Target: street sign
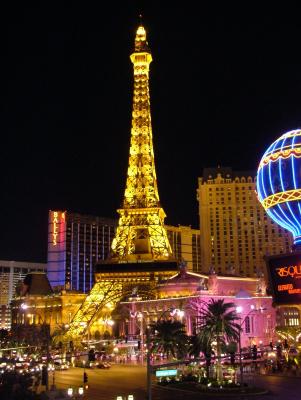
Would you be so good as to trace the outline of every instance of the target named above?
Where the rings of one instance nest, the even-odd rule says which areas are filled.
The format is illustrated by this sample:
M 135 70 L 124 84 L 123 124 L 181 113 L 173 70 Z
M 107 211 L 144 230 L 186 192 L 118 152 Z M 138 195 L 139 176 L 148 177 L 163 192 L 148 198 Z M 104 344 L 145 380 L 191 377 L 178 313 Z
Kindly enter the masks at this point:
M 177 375 L 177 370 L 175 369 L 169 369 L 167 370 L 156 370 L 156 377 L 175 376 Z

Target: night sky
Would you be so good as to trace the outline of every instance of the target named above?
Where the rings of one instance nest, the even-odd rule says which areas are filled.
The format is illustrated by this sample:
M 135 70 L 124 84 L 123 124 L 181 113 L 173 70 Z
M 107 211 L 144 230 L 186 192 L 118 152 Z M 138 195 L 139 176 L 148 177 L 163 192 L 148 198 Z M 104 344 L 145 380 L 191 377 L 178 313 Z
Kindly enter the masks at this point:
M 263 152 L 269 144 L 284 132 L 301 126 L 301 29 L 300 14 L 297 9 L 261 10 L 243 9 L 196 9 L 197 2 L 144 2 L 127 1 L 113 2 L 71 2 L 69 7 L 63 1 L 13 3 L 10 9 L 1 10 L 1 56 L 0 97 L 1 158 L 0 259 L 46 262 L 48 209 L 59 209 L 107 217 L 117 217 L 116 209 L 121 205 L 125 184 L 130 137 L 132 90 L 132 66 L 129 56 L 133 48 L 135 33 L 141 11 L 153 57 L 150 78 L 151 106 L 156 166 L 161 203 L 167 215 L 166 224 L 198 226 L 197 180 L 204 167 L 231 166 L 235 169 L 255 170 Z

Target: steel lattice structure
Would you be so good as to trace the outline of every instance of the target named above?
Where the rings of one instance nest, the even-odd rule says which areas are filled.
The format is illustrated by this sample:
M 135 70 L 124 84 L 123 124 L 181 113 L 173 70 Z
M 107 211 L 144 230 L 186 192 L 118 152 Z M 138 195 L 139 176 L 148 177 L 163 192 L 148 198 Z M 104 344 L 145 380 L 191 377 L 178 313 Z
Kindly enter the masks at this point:
M 134 53 L 130 56 L 134 69 L 134 86 L 130 151 L 126 185 L 123 203 L 123 208 L 118 210 L 120 216 L 116 235 L 112 244 L 112 249 L 114 256 L 123 259 L 135 254 L 139 253 L 139 258 L 166 259 L 171 255 L 172 251 L 164 225 L 165 214 L 160 204 L 155 167 L 151 121 L 149 86 L 149 68 L 152 58 L 146 39 L 146 33 L 143 26 L 139 26 L 136 33 Z
M 77 312 L 73 318 L 67 333 L 65 336 L 65 339 L 71 339 L 82 336 L 86 333 L 87 329 L 91 326 L 94 320 L 97 316 L 99 311 L 110 303 L 114 307 L 122 296 L 123 289 L 121 282 L 113 282 L 103 281 L 95 284 Z

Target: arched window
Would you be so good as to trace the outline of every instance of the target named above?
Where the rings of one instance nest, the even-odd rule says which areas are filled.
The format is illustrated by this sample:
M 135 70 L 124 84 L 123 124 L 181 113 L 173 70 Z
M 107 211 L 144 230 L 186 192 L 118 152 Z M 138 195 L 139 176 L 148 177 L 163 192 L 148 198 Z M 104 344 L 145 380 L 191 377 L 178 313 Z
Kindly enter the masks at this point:
M 248 315 L 245 319 L 245 333 L 250 333 L 250 319 Z

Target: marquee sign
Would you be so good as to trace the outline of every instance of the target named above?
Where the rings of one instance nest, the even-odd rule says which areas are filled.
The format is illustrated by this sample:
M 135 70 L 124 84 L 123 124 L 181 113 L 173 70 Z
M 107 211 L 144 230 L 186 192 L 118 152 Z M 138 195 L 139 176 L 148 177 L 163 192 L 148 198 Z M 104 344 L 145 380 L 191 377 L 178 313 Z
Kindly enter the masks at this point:
M 275 304 L 301 304 L 301 253 L 293 253 L 290 255 L 269 257 L 267 260 L 267 267 L 273 296 Z

